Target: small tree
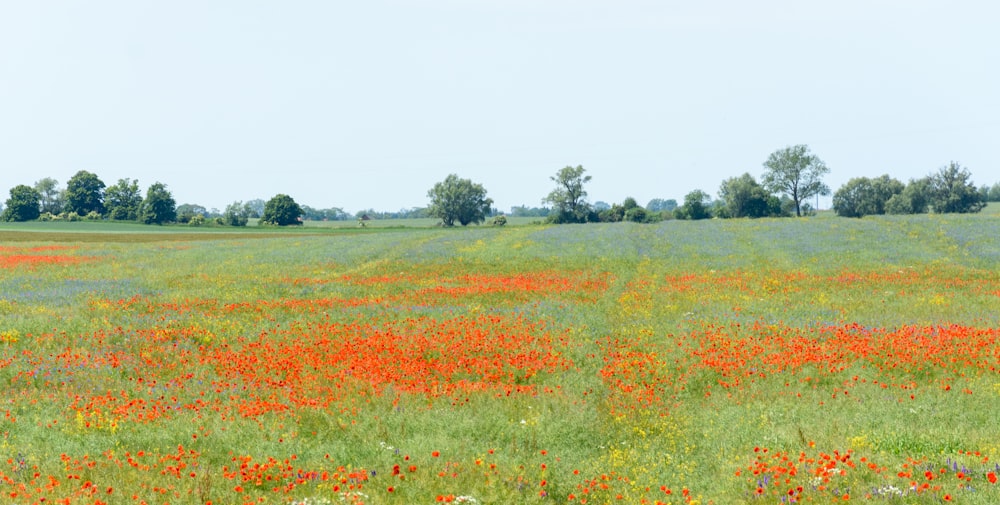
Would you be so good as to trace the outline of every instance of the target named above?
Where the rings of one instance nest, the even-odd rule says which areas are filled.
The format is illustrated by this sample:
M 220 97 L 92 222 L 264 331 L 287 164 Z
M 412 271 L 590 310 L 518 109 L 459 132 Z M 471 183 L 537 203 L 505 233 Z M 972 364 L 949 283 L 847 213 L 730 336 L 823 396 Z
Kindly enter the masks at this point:
M 987 188 L 986 197 L 987 202 L 1000 202 L 1000 182 L 996 182 L 991 186 Z
M 267 224 L 281 226 L 301 224 L 300 217 L 304 214 L 301 208 L 290 196 L 283 194 L 278 194 L 265 203 L 262 215 L 259 224 Z
M 651 212 L 672 211 L 678 207 L 677 201 L 673 199 L 668 199 L 654 198 L 648 202 L 645 208 Z
M 221 218 L 223 224 L 230 226 L 238 226 L 236 227 L 246 226 L 248 222 L 248 218 L 251 212 L 250 208 L 241 202 L 237 201 L 227 205 L 227 206 Z
M 148 187 L 146 198 L 142 202 L 140 214 L 142 222 L 146 224 L 160 224 L 175 221 L 176 217 L 176 204 L 174 199 L 163 183 L 157 182 Z
M 624 220 L 627 221 L 641 223 L 651 220 L 649 214 L 645 208 L 639 206 L 635 206 L 626 210 L 624 216 Z
M 796 216 L 802 217 L 802 203 L 808 198 L 818 195 L 828 195 L 831 189 L 822 182 L 822 177 L 830 171 L 823 161 L 810 153 L 807 145 L 795 145 L 773 152 L 763 164 L 766 170 L 763 177 L 763 185 L 771 192 L 788 195 L 794 203 Z
M 703 191 L 699 190 L 695 190 L 685 195 L 684 204 L 675 210 L 675 218 L 680 219 L 697 220 L 711 218 L 711 213 L 710 209 L 711 201 L 711 197 Z
M 967 169 L 952 161 L 950 164 L 940 169 L 938 173 L 931 177 L 931 202 L 935 213 L 975 213 L 981 211 L 986 205 L 985 199 L 970 179 L 971 175 Z
M 105 210 L 104 203 L 104 192 L 105 184 L 94 174 L 87 171 L 79 171 L 68 181 L 65 193 L 65 211 L 74 212 L 80 215 L 86 215 L 92 212 L 103 214 Z
M 437 183 L 426 193 L 431 200 L 428 210 L 430 215 L 441 219 L 444 226 L 453 226 L 456 221 L 465 226 L 471 223 L 482 223 L 490 212 L 493 200 L 486 196 L 486 191 L 482 185 L 473 183 L 470 179 L 460 179 L 456 174 L 451 174 L 443 181 Z
M 63 193 L 58 187 L 58 181 L 50 177 L 46 177 L 36 182 L 34 188 L 40 194 L 41 200 L 41 212 L 56 215 L 62 213 L 64 202 L 64 197 Z
M 549 217 L 550 221 L 558 223 L 581 223 L 590 220 L 593 213 L 586 201 L 587 193 L 584 189 L 584 185 L 591 180 L 591 176 L 584 175 L 585 169 L 581 166 L 566 166 L 549 179 L 557 183 L 557 188 L 552 191 L 541 202 L 553 204 L 554 211 Z
M 264 212 L 265 204 L 264 200 L 260 199 L 253 199 L 248 201 L 244 204 L 249 213 L 248 218 L 261 218 Z
M 3 210 L 0 214 L 0 220 L 5 221 L 26 221 L 38 219 L 40 215 L 40 204 L 41 196 L 37 190 L 27 185 L 18 185 L 10 190 L 10 196 L 7 200 Z
M 104 193 L 104 198 L 105 208 L 109 219 L 134 221 L 138 220 L 143 200 L 141 192 L 137 180 L 132 180 L 125 178 L 119 180 L 116 184 L 107 188 Z

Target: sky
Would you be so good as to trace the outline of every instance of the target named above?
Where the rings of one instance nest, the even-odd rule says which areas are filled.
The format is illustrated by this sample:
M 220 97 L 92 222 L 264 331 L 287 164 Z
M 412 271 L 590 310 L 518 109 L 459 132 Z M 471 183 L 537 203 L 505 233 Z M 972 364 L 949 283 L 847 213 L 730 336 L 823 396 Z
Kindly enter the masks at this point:
M 696 188 L 715 196 L 722 181 L 748 172 L 759 180 L 770 152 L 803 143 L 832 170 L 825 181 L 834 191 L 853 177 L 888 175 L 904 181 L 925 176 L 954 160 L 969 169 L 977 186 L 1000 181 L 1000 29 L 1000 3 L 984 1 L 864 0 L 807 3 L 800 0 L 723 1 L 619 0 L 312 0 L 30 1 L 0 0 L 0 201 L 15 186 L 52 176 L 63 186 L 80 169 L 95 173 L 109 186 L 124 178 L 137 179 L 143 190 L 155 181 L 165 183 L 177 202 L 222 209 L 231 202 L 288 194 L 301 204 L 317 208 L 396 210 L 428 205 L 427 190 L 452 173 L 483 185 L 498 209 L 538 205 L 555 186 L 551 178 L 561 167 L 582 165 L 592 180 L 586 186 L 589 201 L 620 202 L 630 195 L 642 205 L 654 198 L 678 199 Z

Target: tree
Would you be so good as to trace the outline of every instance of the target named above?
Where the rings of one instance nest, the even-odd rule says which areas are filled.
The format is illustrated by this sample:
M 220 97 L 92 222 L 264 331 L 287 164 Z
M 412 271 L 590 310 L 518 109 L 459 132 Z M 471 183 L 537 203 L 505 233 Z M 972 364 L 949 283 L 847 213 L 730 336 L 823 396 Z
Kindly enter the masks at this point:
M 343 209 L 335 207 L 326 209 L 316 209 L 302 204 L 303 214 L 303 218 L 309 220 L 325 221 L 340 220 L 346 220 L 350 217 Z
M 719 195 L 722 202 L 721 212 L 727 217 L 736 218 L 748 217 L 757 218 L 769 216 L 778 216 L 782 214 L 780 200 L 770 193 L 753 178 L 748 172 L 739 177 L 735 177 L 724 180 L 720 186 Z
M 278 194 L 265 203 L 259 224 L 268 224 L 282 226 L 297 224 L 301 224 L 299 218 L 304 214 L 301 208 L 290 196 L 283 194 Z
M 546 217 L 550 214 L 550 209 L 542 207 L 528 207 L 524 205 L 519 206 L 512 206 L 511 209 L 510 215 L 514 217 Z
M 885 209 L 887 214 L 916 214 L 927 213 L 930 200 L 931 181 L 929 176 L 915 180 L 911 179 L 902 192 L 891 197 L 886 203 Z
M 235 226 L 239 227 L 247 225 L 251 209 L 246 205 L 241 202 L 237 201 L 227 205 L 222 217 L 223 224 L 230 226 Z
M 13 187 L 10 191 L 10 198 L 7 199 L 4 210 L 0 215 L 0 220 L 5 221 L 25 221 L 38 219 L 40 215 L 40 204 L 41 196 L 37 190 L 24 184 Z
M 598 211 L 598 219 L 602 222 L 619 222 L 624 220 L 625 210 L 623 206 L 616 203 L 617 204 L 612 204 L 608 207 Z M 594 210 L 597 211 L 597 205 L 595 205 Z
M 105 190 L 104 197 L 104 201 L 105 209 L 109 219 L 135 221 L 139 219 L 140 209 L 142 205 L 143 199 L 137 180 L 133 180 L 125 178 L 119 180 L 116 184 L 109 187 Z
M 788 195 L 794 203 L 796 216 L 802 217 L 802 202 L 813 196 L 820 195 L 828 195 L 831 189 L 822 182 L 822 176 L 828 174 L 830 170 L 823 161 L 810 153 L 807 145 L 796 145 L 787 147 L 772 153 L 763 165 L 766 169 L 762 180 L 764 185 L 770 192 Z
M 905 188 L 903 183 L 886 175 L 875 178 L 860 177 L 851 179 L 833 194 L 833 209 L 839 216 L 860 218 L 866 215 L 881 215 L 887 212 L 888 202 L 897 195 L 902 194 Z
M 101 214 L 105 213 L 104 200 L 104 192 L 105 184 L 94 174 L 87 171 L 79 171 L 68 181 L 65 193 L 65 210 L 82 216 L 94 212 Z
M 248 209 L 250 213 L 249 213 L 248 217 L 253 218 L 261 218 L 264 212 L 265 204 L 264 200 L 260 199 L 253 199 L 248 201 L 244 204 L 246 209 Z
M 493 200 L 486 196 L 486 191 L 482 185 L 473 183 L 470 179 L 460 179 L 456 174 L 449 174 L 445 180 L 437 183 L 428 191 L 427 195 L 431 200 L 429 208 L 430 215 L 441 219 L 444 226 L 452 227 L 457 220 L 463 227 L 472 223 L 482 223 L 490 212 Z
M 140 217 L 143 223 L 148 224 L 160 224 L 175 221 L 176 217 L 176 204 L 174 199 L 163 183 L 157 182 L 148 187 L 146 197 L 141 204 Z
M 34 188 L 40 195 L 41 212 L 56 215 L 62 212 L 64 201 L 64 196 L 62 191 L 58 189 L 58 181 L 50 177 L 46 177 L 36 182 Z
M 205 217 L 209 215 L 209 211 L 203 206 L 195 204 L 186 204 L 177 205 L 176 210 L 176 218 L 177 222 L 183 224 L 188 223 L 193 219 L 199 216 Z
M 638 206 L 627 209 L 624 216 L 624 221 L 636 222 L 640 223 L 649 221 L 650 219 L 649 214 L 645 208 Z
M 988 202 L 1000 202 L 1000 182 L 995 182 L 992 186 L 988 187 L 986 198 Z
M 931 176 L 931 185 L 930 194 L 932 207 L 935 213 L 975 213 L 981 211 L 986 205 L 985 199 L 970 180 L 971 175 L 967 169 L 952 161 L 949 165 L 941 168 L 937 174 Z
M 584 175 L 585 169 L 581 166 L 566 166 L 549 179 L 557 183 L 557 187 L 541 202 L 553 204 L 554 213 L 548 218 L 555 223 L 586 222 L 591 219 L 593 213 L 586 201 L 587 193 L 584 189 L 584 184 L 591 180 L 591 176 Z
M 711 198 L 708 194 L 700 190 L 695 190 L 685 195 L 684 204 L 675 210 L 675 215 L 677 219 L 697 220 L 710 218 L 711 214 L 710 210 Z
M 648 202 L 645 208 L 651 212 L 672 211 L 677 208 L 678 204 L 676 200 L 672 199 L 666 199 L 654 198 Z

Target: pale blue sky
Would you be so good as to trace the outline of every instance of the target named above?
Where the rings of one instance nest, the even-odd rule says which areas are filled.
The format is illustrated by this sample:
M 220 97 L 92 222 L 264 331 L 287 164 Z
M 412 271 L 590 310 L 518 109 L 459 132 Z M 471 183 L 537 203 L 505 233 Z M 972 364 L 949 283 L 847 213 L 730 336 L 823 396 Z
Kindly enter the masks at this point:
M 91 170 L 109 185 L 124 177 L 138 179 L 143 189 L 157 180 L 166 184 L 179 202 L 222 208 L 229 202 L 287 193 L 300 203 L 321 208 L 394 210 L 427 204 L 426 190 L 452 172 L 483 184 L 500 209 L 523 204 L 536 207 L 554 185 L 548 178 L 565 165 L 583 165 L 594 179 L 588 186 L 591 201 L 619 202 L 630 195 L 643 204 L 653 197 L 680 199 L 694 188 L 716 195 L 721 180 L 748 172 L 759 178 L 768 153 L 787 145 L 807 143 L 833 170 L 826 182 L 835 189 L 852 177 L 888 174 L 903 180 L 930 174 L 953 159 L 970 169 L 977 184 L 1000 182 L 1000 4 L 986 1 L 609 1 L 574 0 L 282 1 L 36 1 L 0 0 L 0 200 L 12 186 L 54 176 L 63 185 L 78 170 Z

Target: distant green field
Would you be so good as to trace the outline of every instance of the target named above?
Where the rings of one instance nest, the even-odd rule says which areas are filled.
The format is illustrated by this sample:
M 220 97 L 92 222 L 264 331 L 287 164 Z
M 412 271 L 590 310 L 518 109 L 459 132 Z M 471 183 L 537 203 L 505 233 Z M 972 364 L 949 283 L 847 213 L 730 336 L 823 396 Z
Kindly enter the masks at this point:
M 1000 504 L 1000 438 L 995 427 L 1000 378 L 1000 213 L 992 205 L 983 214 L 898 216 L 843 219 L 824 212 L 814 218 L 460 228 L 410 225 L 397 228 L 201 228 L 106 223 L 3 223 L 0 228 L 0 500 L 13 503 L 125 504 L 338 503 L 650 503 L 696 504 L 842 502 Z

